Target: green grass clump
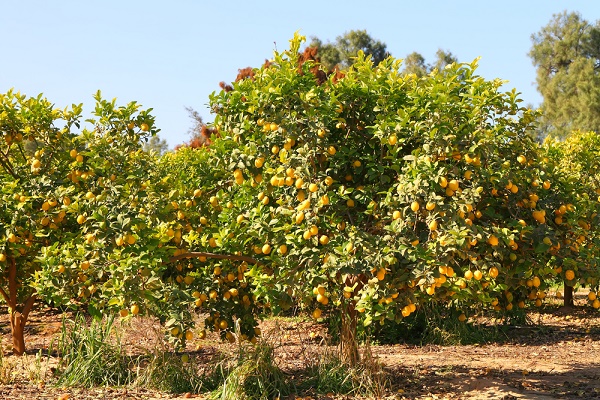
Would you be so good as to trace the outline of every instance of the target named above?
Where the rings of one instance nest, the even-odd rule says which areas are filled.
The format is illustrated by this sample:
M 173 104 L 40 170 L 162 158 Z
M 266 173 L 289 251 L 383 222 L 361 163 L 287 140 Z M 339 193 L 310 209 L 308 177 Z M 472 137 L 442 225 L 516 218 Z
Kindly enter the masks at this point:
M 274 347 L 266 342 L 262 341 L 254 345 L 240 345 L 237 360 L 228 365 L 222 361 L 217 368 L 223 378 L 222 383 L 211 395 L 211 399 L 232 400 L 242 400 L 247 399 L 268 400 L 281 397 L 290 394 L 290 384 L 283 372 L 274 362 Z
M 204 377 L 199 374 L 197 366 L 193 359 L 186 360 L 183 356 L 171 352 L 163 351 L 156 351 L 140 359 L 140 364 L 138 367 L 138 375 L 134 385 L 141 387 L 171 393 L 198 393 L 206 386 Z
M 127 357 L 123 350 L 118 332 L 114 327 L 114 316 L 109 316 L 104 319 L 92 319 L 89 325 L 84 316 L 78 315 L 71 321 L 63 320 L 61 333 L 58 343 L 58 351 L 61 358 L 58 369 L 58 385 L 91 387 L 98 386 L 119 386 L 126 385 L 132 382 L 135 375 L 132 367 L 134 362 Z

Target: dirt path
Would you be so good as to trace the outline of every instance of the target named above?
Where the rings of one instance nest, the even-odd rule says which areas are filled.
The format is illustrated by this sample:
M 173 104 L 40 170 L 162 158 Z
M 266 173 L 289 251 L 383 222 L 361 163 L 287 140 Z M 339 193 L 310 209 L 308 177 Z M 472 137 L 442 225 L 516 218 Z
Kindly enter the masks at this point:
M 423 397 L 469 399 L 552 398 L 600 398 L 600 368 L 597 364 L 600 346 L 600 336 L 574 341 L 559 342 L 551 345 L 514 345 L 452 346 L 446 347 L 428 346 L 424 348 L 401 346 L 391 348 L 375 349 L 381 361 L 393 371 L 397 385 L 407 398 L 419 398 Z

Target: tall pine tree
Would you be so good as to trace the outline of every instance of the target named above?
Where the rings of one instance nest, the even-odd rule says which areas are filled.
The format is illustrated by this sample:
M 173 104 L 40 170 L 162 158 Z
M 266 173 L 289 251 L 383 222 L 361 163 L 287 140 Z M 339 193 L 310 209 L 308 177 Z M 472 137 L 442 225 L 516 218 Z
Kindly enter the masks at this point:
M 542 108 L 544 112 L 540 129 L 540 136 L 550 135 L 565 138 L 573 129 L 600 131 L 600 22 L 592 24 L 582 18 L 577 12 L 555 14 L 550 22 L 537 33 L 532 35 L 533 46 L 529 54 L 537 71 L 537 87 L 543 98 Z

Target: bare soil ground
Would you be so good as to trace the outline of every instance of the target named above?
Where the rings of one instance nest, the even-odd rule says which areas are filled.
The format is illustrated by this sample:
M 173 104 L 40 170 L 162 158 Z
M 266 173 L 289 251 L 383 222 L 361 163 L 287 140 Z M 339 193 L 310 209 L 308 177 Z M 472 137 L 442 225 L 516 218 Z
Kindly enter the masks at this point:
M 371 345 L 370 350 L 388 374 L 389 386 L 385 393 L 387 399 L 600 399 L 600 313 L 581 306 L 585 295 L 577 292 L 575 308 L 548 307 L 539 311 L 531 311 L 528 316 L 536 324 L 508 329 L 503 340 L 487 344 L 451 346 L 423 345 Z M 45 355 L 60 333 L 62 315 L 47 309 L 32 315 L 26 338 L 29 353 L 22 358 L 10 355 L 10 330 L 4 321 L 0 324 L 5 367 L 0 374 L 0 399 L 167 399 L 202 398 L 202 395 L 184 394 L 177 395 L 136 388 L 60 388 L 53 385 L 53 370 L 57 361 L 55 357 Z M 276 362 L 286 373 L 295 374 L 320 355 L 333 349 L 325 344 L 326 330 L 324 326 L 304 321 L 285 319 L 270 319 L 262 325 L 265 338 L 275 345 Z M 149 319 L 137 318 L 123 328 L 123 339 L 132 353 L 147 351 L 160 343 L 161 339 L 155 323 Z M 194 339 L 188 345 L 189 354 L 200 362 L 206 361 L 218 353 L 235 351 L 234 347 L 221 343 L 213 334 L 204 340 Z M 351 396 L 320 396 L 309 391 L 290 397 L 294 399 L 330 399 L 355 398 Z M 39 362 L 35 359 L 40 349 L 45 353 Z

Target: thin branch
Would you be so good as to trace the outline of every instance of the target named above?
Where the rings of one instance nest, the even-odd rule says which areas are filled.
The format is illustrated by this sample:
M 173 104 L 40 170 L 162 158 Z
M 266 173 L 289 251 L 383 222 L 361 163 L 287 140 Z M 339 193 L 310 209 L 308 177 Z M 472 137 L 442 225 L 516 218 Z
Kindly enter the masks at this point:
M 349 220 L 352 226 L 353 224 L 354 226 L 354 223 L 352 217 L 349 210 L 348 212 L 347 210 L 347 215 Z
M 17 147 L 19 150 L 22 156 L 26 161 L 27 159 L 27 157 L 23 149 L 23 147 L 20 142 L 19 144 L 18 142 Z
M 240 261 L 244 261 L 250 264 L 261 264 L 259 261 L 251 257 L 225 254 L 221 254 L 202 252 L 190 252 L 182 254 L 176 256 L 172 256 L 169 261 L 172 262 L 182 259 L 192 258 L 207 257 L 205 258 L 224 259 Z
M 8 295 L 5 290 L 1 287 L 0 288 L 0 293 L 8 305 L 10 306 L 10 299 Z
M 8 155 L 1 152 L 0 153 L 1 156 L 2 154 L 2 158 L 0 158 L 0 165 L 2 165 L 5 170 L 14 178 L 17 179 L 18 177 L 15 173 L 11 166 L 7 156 Z M 4 158 L 5 160 L 1 159 Z

